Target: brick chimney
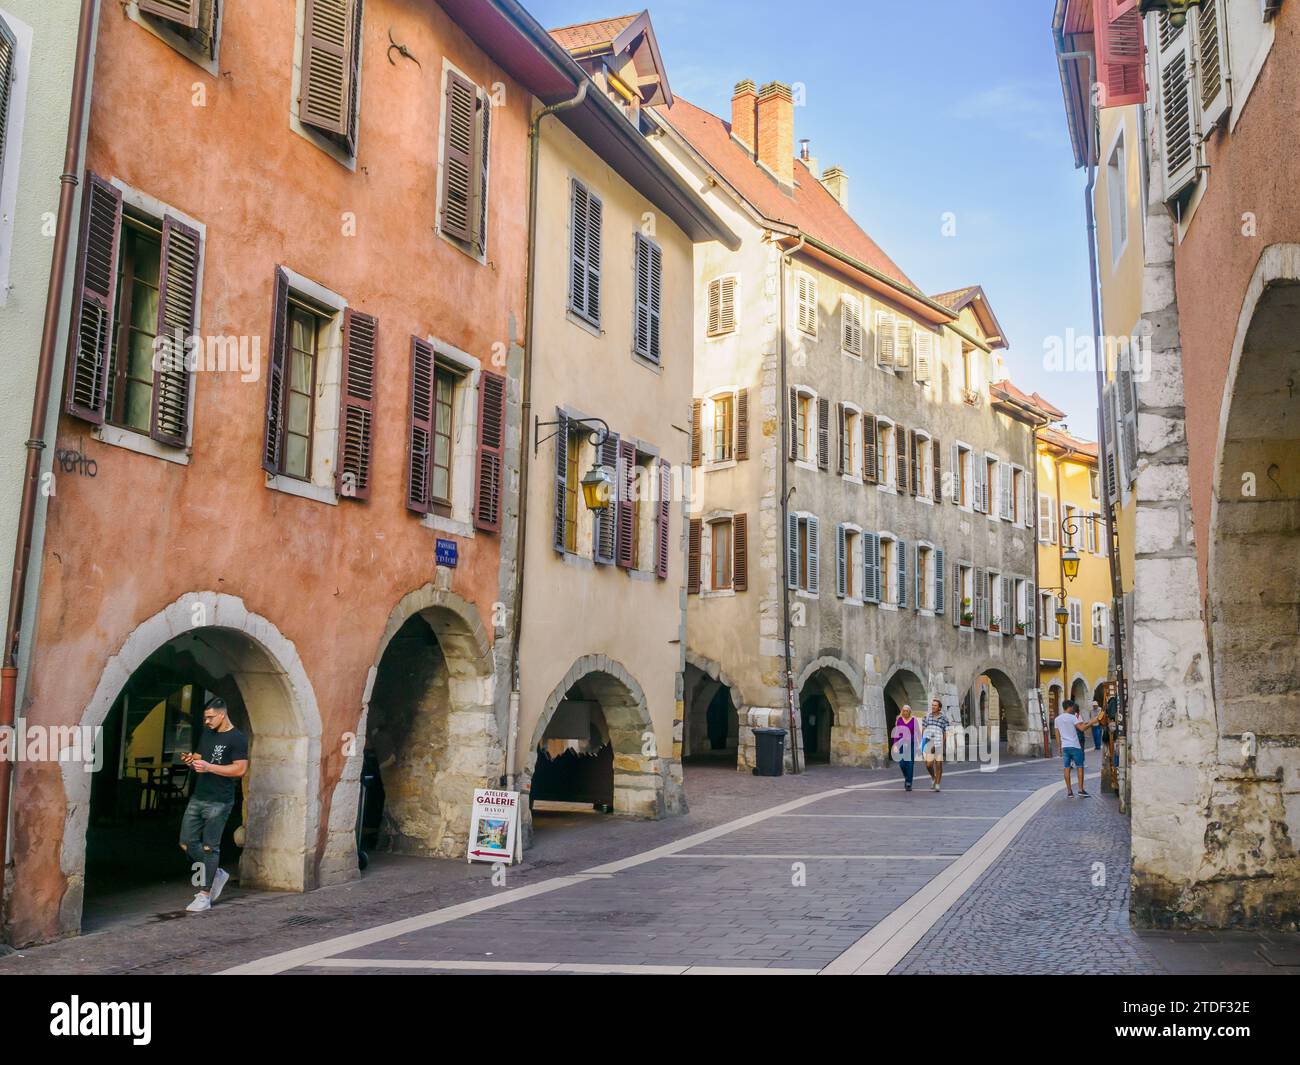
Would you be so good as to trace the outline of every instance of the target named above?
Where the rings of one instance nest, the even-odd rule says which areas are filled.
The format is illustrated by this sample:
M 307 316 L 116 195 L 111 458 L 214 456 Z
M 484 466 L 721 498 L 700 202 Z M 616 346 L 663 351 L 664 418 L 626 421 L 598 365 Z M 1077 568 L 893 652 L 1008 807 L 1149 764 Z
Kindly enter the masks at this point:
M 756 115 L 757 93 L 754 81 L 747 79 L 737 83 L 734 90 L 732 102 L 732 118 L 731 129 L 732 135 L 742 143 L 753 157 L 756 149 Z
M 779 82 L 768 82 L 759 92 L 757 106 L 757 160 L 770 170 L 783 185 L 793 187 L 793 165 L 794 149 L 793 126 L 793 102 L 790 86 Z
M 847 208 L 847 189 L 848 177 L 841 167 L 833 166 L 826 169 L 821 176 L 821 182 L 842 207 Z

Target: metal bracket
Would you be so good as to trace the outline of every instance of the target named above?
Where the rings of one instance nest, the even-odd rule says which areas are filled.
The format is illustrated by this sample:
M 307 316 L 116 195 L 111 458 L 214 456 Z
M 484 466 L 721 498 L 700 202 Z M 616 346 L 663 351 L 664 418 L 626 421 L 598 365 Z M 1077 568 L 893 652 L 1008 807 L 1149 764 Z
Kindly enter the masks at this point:
M 573 418 L 543 422 L 535 414 L 534 441 L 534 456 L 536 456 L 541 445 L 558 435 L 558 428 L 544 437 L 539 436 L 541 428 L 559 427 L 561 424 L 582 426 L 588 430 L 591 444 L 598 450 L 611 433 L 608 423 L 600 418 Z M 602 428 L 595 428 L 596 423 Z
M 417 67 L 422 68 L 419 60 L 413 56 L 405 45 L 397 43 L 394 39 L 390 28 L 388 33 L 390 44 L 387 50 L 387 57 L 390 65 L 397 65 L 392 57 L 392 53 L 395 49 L 400 56 L 416 63 Z

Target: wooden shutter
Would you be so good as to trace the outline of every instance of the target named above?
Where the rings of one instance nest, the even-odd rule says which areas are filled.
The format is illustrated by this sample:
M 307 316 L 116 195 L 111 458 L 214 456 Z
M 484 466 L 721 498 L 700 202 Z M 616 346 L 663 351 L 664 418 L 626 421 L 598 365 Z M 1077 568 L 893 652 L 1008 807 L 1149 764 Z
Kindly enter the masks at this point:
M 189 341 L 193 335 L 198 299 L 198 279 L 200 264 L 200 238 L 197 231 L 168 215 L 164 217 L 162 229 L 157 322 L 156 327 L 157 346 L 154 362 L 150 437 L 159 442 L 176 448 L 187 444 L 190 374 L 187 358 Z
M 936 437 L 931 439 L 931 452 L 933 463 L 933 473 L 932 496 L 934 503 L 942 503 L 942 479 L 941 444 L 939 439 Z
M 1202 0 L 1195 12 L 1198 56 L 1197 77 L 1200 96 L 1200 128 L 1202 137 L 1207 136 L 1227 113 L 1231 102 L 1231 81 L 1228 66 L 1226 5 L 1219 0 Z
M 954 626 L 960 627 L 962 623 L 961 618 L 963 611 L 962 601 L 964 588 L 962 578 L 962 566 L 960 562 L 955 562 L 952 582 L 953 594 L 951 598 L 953 606 L 952 619 Z
M 702 462 L 703 443 L 702 434 L 702 413 L 703 401 L 699 399 L 693 399 L 692 405 L 690 460 L 692 467 L 699 467 Z
M 788 395 L 789 423 L 789 432 L 788 445 L 789 457 L 792 461 L 798 459 L 799 431 L 798 421 L 799 403 L 799 397 L 797 391 L 794 387 L 790 387 Z
M 618 434 L 608 433 L 597 450 L 597 459 L 600 465 L 615 471 L 615 493 L 607 508 L 594 512 L 594 536 L 593 553 L 594 561 L 600 564 L 614 564 L 617 556 L 618 526 L 619 507 L 618 502 L 622 483 L 619 472 L 620 439 Z
M 896 336 L 895 319 L 892 313 L 880 310 L 876 314 L 876 362 L 880 368 L 894 369 L 896 356 Z
M 907 449 L 907 436 L 904 427 L 896 425 L 894 429 L 895 437 L 895 455 L 896 461 L 897 491 L 901 494 L 908 491 L 908 477 L 909 461 Z
M 805 273 L 799 273 L 797 278 L 798 294 L 798 328 L 809 335 L 816 336 L 817 332 L 817 303 L 816 282 L 811 276 Z
M 566 550 L 565 522 L 567 498 L 568 452 L 569 441 L 568 418 L 564 412 L 557 408 L 556 413 L 557 424 L 554 438 L 556 442 L 555 470 L 556 474 L 553 519 L 553 545 L 556 550 L 562 552 Z
M 935 587 L 934 610 L 936 616 L 942 616 L 946 609 L 946 591 L 945 552 L 941 549 L 935 548 L 932 557 L 935 580 Z
M 837 469 L 837 474 L 844 475 L 852 460 L 846 456 L 846 448 L 850 449 L 851 455 L 851 446 L 846 431 L 846 413 L 843 403 L 836 402 L 836 412 L 838 427 L 838 439 L 839 443 Z
M 738 513 L 733 516 L 733 587 L 736 592 L 748 591 L 747 571 L 748 546 L 747 541 L 747 513 Z
M 478 175 L 476 141 L 478 94 L 475 86 L 454 71 L 448 69 L 445 93 L 445 111 L 443 145 L 442 199 L 442 233 L 465 242 L 469 241 L 476 231 L 475 191 Z
M 907 555 L 907 544 L 903 539 L 895 540 L 898 589 L 898 606 L 902 608 L 908 606 Z
M 1195 86 L 1193 76 L 1192 23 L 1175 28 L 1166 12 L 1157 16 L 1159 47 L 1157 57 L 1159 111 L 1157 124 L 1160 134 L 1165 200 L 1173 199 L 1196 180 L 1198 156 L 1194 124 L 1195 110 Z
M 897 369 L 908 369 L 912 365 L 914 337 L 914 324 L 911 319 L 903 315 L 895 317 L 896 337 L 894 363 Z
M 920 468 L 918 458 L 918 443 L 915 431 L 908 429 L 907 436 L 910 468 L 909 489 L 909 495 L 918 496 Z
M 199 24 L 200 0 L 138 0 L 138 8 L 141 13 L 155 16 L 189 29 L 196 29 Z
M 748 436 L 749 430 L 748 419 L 748 389 L 742 388 L 736 392 L 736 437 L 735 456 L 738 461 L 744 461 L 749 458 L 748 449 Z
M 0 177 L 4 171 L 4 147 L 7 137 L 8 123 L 14 85 L 16 58 L 16 39 L 4 18 L 0 16 Z
M 975 568 L 973 580 L 974 588 L 974 628 L 984 631 L 988 629 L 988 604 L 987 600 L 988 584 L 988 575 L 986 570 Z
M 865 483 L 872 484 L 877 483 L 878 478 L 877 473 L 877 438 L 878 428 L 876 416 L 864 414 L 862 419 L 863 427 L 863 479 Z
M 504 452 L 506 381 L 504 376 L 481 370 L 479 384 L 480 402 L 478 447 L 476 469 L 475 508 L 475 527 L 488 532 L 499 532 L 501 525 L 501 504 Z
M 637 489 L 636 479 L 637 469 L 637 449 L 631 441 L 621 440 L 618 446 L 619 459 L 617 469 L 616 513 L 617 517 L 617 565 L 626 569 L 633 568 L 636 554 L 635 547 L 639 531 L 636 527 L 634 502 Z
M 860 303 L 854 297 L 844 296 L 841 301 L 842 345 L 843 349 L 857 356 L 861 356 L 863 347 L 862 326 L 862 312 Z
M 1001 518 L 1008 520 L 1012 518 L 1014 513 L 1013 494 L 1014 487 L 1013 482 L 1012 469 L 1010 463 L 1002 462 L 999 467 L 999 473 L 1001 492 L 1000 496 Z
M 702 537 L 702 519 L 689 519 L 688 531 L 687 593 L 692 595 L 699 594 L 701 589 L 701 559 Z
M 572 183 L 571 230 L 570 309 L 584 319 L 598 326 L 600 319 L 600 285 L 601 245 L 603 208 L 602 201 L 575 178 Z
M 1104 492 L 1107 503 L 1118 502 L 1117 441 L 1117 425 L 1115 415 L 1115 381 L 1108 381 L 1103 392 L 1103 408 L 1102 413 L 1106 443 L 1104 459 Z
M 1045 545 L 1055 543 L 1054 512 L 1051 497 L 1045 494 L 1040 494 L 1038 512 L 1038 542 Z
M 490 153 L 490 128 L 492 108 L 488 97 L 479 97 L 479 119 L 477 130 L 478 137 L 475 156 L 476 168 L 476 180 L 474 184 L 476 229 L 475 240 L 475 247 L 482 254 L 486 254 L 487 236 L 488 181 Z
M 864 602 L 879 603 L 881 599 L 880 576 L 880 535 L 874 532 L 867 532 L 862 534 L 864 559 L 863 594 Z
M 65 401 L 66 412 L 94 424 L 103 424 L 108 366 L 116 295 L 116 283 L 121 226 L 122 204 L 120 191 L 98 176 L 88 171 L 79 244 Z
M 603 201 L 597 196 L 589 191 L 587 207 L 586 257 L 587 275 L 586 291 L 587 299 L 587 307 L 586 318 L 595 324 L 599 324 L 601 317 L 601 275 L 603 220 Z
M 808 532 L 808 591 L 815 595 L 819 593 L 819 522 L 816 517 L 810 516 L 806 519 Z
M 836 596 L 843 599 L 846 594 L 846 527 L 841 523 L 836 526 Z
M 1099 81 L 1103 89 L 1100 107 L 1116 107 L 1142 103 L 1146 99 L 1143 70 L 1144 58 L 1142 19 L 1138 9 L 1138 0 L 1093 0 L 1094 21 Z
M 712 280 L 708 288 L 708 311 L 707 332 L 710 337 L 731 333 L 735 328 L 735 295 L 736 277 L 732 275 Z
M 343 334 L 343 358 L 340 395 L 339 436 L 336 466 L 336 492 L 343 496 L 362 500 L 369 498 L 374 427 L 374 402 L 377 379 L 378 325 L 374 317 L 349 308 L 344 313 Z
M 667 580 L 669 573 L 671 520 L 672 478 L 671 464 L 665 460 L 660 460 L 658 464 L 658 502 L 656 510 L 656 555 L 655 570 L 657 578 Z
M 1122 476 L 1124 484 L 1131 484 L 1135 478 L 1138 453 L 1137 426 L 1137 413 L 1134 378 L 1129 360 L 1130 356 L 1123 354 L 1119 362 L 1116 387 L 1118 393 L 1119 449 L 1122 461 Z
M 830 437 L 829 414 L 829 400 L 822 398 L 818 398 L 817 403 L 818 435 L 818 467 L 823 470 L 829 469 L 829 445 Z
M 798 531 L 799 519 L 796 513 L 787 513 L 787 542 L 786 546 L 787 564 L 787 585 L 791 590 L 798 587 L 798 566 L 799 560 Z
M 1025 622 L 1026 628 L 1025 635 L 1031 639 L 1036 635 L 1036 613 L 1037 595 L 1036 588 L 1033 582 L 1026 582 L 1025 588 L 1026 604 Z
M 286 392 L 285 383 L 289 344 L 288 327 L 288 279 L 284 270 L 277 267 L 274 280 L 271 340 L 268 359 L 266 415 L 262 467 L 272 475 L 280 473 L 284 445 Z
M 916 382 L 928 382 L 932 379 L 935 336 L 923 327 L 916 331 L 915 339 L 916 355 L 914 373 Z
M 634 351 L 643 357 L 658 363 L 661 357 L 660 342 L 661 293 L 662 287 L 662 253 L 658 246 L 637 233 L 635 237 L 636 257 L 634 295 Z
M 411 343 L 411 378 L 408 429 L 408 469 L 406 507 L 417 513 L 429 513 L 431 506 L 432 445 L 435 415 L 435 354 L 432 344 L 413 335 Z
M 353 103 L 357 47 L 356 28 L 361 0 L 306 0 L 299 114 L 300 121 L 337 137 L 349 137 L 352 131 Z

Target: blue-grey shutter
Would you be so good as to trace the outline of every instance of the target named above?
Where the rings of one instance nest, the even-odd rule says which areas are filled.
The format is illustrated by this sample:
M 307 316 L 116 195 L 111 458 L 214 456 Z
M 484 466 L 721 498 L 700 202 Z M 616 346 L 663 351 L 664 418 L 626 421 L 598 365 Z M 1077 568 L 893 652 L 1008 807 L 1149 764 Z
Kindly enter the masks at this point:
M 601 200 L 575 179 L 572 183 L 571 226 L 570 310 L 595 326 L 600 324 L 600 277 L 603 204 Z
M 595 520 L 595 532 L 594 559 L 598 564 L 614 564 L 616 550 L 618 503 L 621 499 L 622 478 L 618 476 L 619 464 L 619 435 L 608 432 L 599 450 L 599 464 L 616 471 L 616 494 L 606 509 L 594 512 Z
M 563 411 L 557 409 L 556 415 L 558 422 L 555 438 L 556 444 L 556 475 L 554 505 L 554 533 L 553 544 L 556 550 L 565 552 L 565 516 L 567 489 L 568 455 L 568 419 Z
M 880 603 L 880 538 L 878 533 L 866 531 L 863 535 L 864 570 L 863 577 L 863 598 L 865 602 Z
M 662 256 L 659 248 L 639 233 L 635 237 L 634 349 L 638 355 L 658 363 L 660 359 L 660 327 L 662 276 Z
M 846 530 L 844 524 L 838 524 L 836 530 L 837 541 L 836 572 L 836 595 L 843 599 L 846 595 Z
M 807 518 L 808 532 L 808 591 L 815 595 L 819 593 L 819 527 L 817 518 L 810 516 Z
M 974 571 L 973 583 L 974 587 L 973 620 L 974 628 L 986 631 L 988 626 L 987 609 L 987 571 L 977 568 Z
M 946 604 L 945 595 L 945 554 L 943 550 L 936 548 L 933 553 L 935 580 L 935 595 L 934 610 L 936 614 L 941 616 L 944 612 Z
M 798 528 L 799 520 L 796 514 L 790 513 L 787 520 L 787 584 L 790 589 L 796 589 L 798 585 L 799 556 L 798 551 Z
M 906 607 L 908 601 L 907 578 L 907 543 L 899 538 L 896 542 L 898 584 L 898 607 Z

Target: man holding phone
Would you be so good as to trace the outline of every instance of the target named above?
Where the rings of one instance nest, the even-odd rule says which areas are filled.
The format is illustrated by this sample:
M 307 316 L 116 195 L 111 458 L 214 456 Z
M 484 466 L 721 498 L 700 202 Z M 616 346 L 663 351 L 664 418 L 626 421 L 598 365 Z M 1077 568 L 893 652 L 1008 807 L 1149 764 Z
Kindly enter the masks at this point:
M 189 856 L 193 863 L 202 865 L 201 887 L 194 899 L 186 908 L 188 912 L 207 912 L 221 893 L 229 876 L 219 865 L 219 847 L 226 823 L 233 808 L 237 790 L 236 781 L 245 775 L 249 766 L 247 737 L 230 722 L 226 701 L 215 695 L 204 707 L 204 726 L 198 752 L 182 755 L 182 761 L 198 774 L 196 786 L 186 808 L 181 825 L 180 846 Z
M 1082 730 L 1097 724 L 1098 718 L 1094 717 L 1084 722 L 1077 714 L 1078 704 L 1073 700 L 1066 700 L 1061 713 L 1055 717 L 1055 727 L 1058 732 L 1064 767 L 1064 780 L 1069 797 L 1075 794 L 1071 784 L 1071 767 L 1077 768 L 1078 790 L 1079 795 L 1086 797 L 1090 794 L 1084 788 L 1085 765 L 1082 744 Z

